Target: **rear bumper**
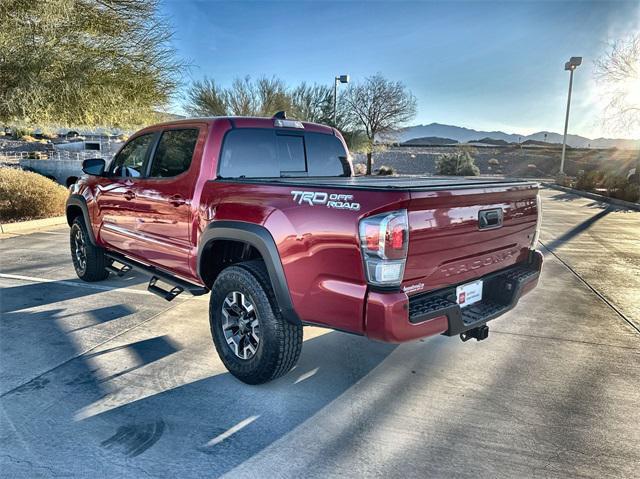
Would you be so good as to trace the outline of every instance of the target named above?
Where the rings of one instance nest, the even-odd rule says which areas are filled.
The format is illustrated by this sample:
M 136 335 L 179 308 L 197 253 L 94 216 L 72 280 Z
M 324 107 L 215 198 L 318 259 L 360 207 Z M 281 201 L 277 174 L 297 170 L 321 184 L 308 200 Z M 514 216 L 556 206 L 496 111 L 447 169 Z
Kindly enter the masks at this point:
M 512 309 L 523 295 L 534 289 L 538 281 L 543 261 L 542 254 L 538 251 L 531 251 L 528 261 L 519 263 L 513 266 L 485 276 L 481 278 L 484 282 L 483 299 L 479 302 L 462 309 L 456 302 L 455 292 L 457 285 L 409 298 L 404 292 L 389 293 L 379 292 L 369 292 L 367 300 L 365 326 L 367 337 L 387 342 L 404 342 L 438 334 L 454 336 L 480 326 Z

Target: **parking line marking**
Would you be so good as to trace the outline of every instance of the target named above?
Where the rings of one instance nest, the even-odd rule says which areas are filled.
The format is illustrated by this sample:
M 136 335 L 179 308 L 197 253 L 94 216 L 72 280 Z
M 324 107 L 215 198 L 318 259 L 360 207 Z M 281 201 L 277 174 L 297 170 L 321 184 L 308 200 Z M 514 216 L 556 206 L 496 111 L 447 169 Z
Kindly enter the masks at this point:
M 253 422 L 261 416 L 255 415 L 247 418 L 240 422 L 223 433 L 215 437 L 205 444 L 205 447 L 210 447 L 220 443 L 232 435 L 239 431 Z
M 4 274 L 0 273 L 0 279 L 10 279 L 40 283 L 55 283 L 60 285 L 85 288 L 102 291 L 116 291 L 142 295 L 150 295 L 154 294 L 144 290 L 136 290 L 125 287 L 113 287 L 63 280 L 58 280 L 10 274 Z

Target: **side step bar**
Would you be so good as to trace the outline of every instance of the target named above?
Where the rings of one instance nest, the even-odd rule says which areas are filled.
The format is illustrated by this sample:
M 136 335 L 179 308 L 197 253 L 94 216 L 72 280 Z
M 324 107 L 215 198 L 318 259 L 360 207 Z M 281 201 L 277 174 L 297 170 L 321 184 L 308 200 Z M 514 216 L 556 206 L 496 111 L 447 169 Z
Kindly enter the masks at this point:
M 112 264 L 107 267 L 109 271 L 113 272 L 119 276 L 122 276 L 133 269 L 141 271 L 151 276 L 148 287 L 149 291 L 159 296 L 168 301 L 172 301 L 176 297 L 183 292 L 186 291 L 195 296 L 206 294 L 209 290 L 205 287 L 189 282 L 157 268 L 138 262 L 118 253 L 110 252 L 106 256 L 113 261 L 122 265 L 120 268 Z M 166 283 L 172 287 L 171 289 L 165 289 L 157 284 L 160 281 Z

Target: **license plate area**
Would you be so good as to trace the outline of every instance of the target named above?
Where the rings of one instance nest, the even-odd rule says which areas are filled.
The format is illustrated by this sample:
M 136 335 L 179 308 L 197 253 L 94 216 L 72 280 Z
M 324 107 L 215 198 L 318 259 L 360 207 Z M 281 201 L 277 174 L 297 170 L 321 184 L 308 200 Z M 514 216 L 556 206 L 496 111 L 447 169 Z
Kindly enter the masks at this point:
M 483 280 L 479 280 L 473 282 L 458 286 L 456 289 L 456 302 L 463 308 L 482 300 L 483 286 Z

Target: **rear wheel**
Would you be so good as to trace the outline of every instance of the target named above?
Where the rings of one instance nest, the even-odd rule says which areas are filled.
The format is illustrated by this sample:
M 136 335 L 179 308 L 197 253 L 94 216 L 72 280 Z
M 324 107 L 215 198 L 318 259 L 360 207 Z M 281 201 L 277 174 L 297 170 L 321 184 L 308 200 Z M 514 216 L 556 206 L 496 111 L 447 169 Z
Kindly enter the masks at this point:
M 277 378 L 285 374 L 297 363 L 302 347 L 302 325 L 291 324 L 281 316 L 263 261 L 250 261 L 228 267 L 220 273 L 212 288 L 209 311 L 211 332 L 215 346 L 222 361 L 226 367 L 235 377 L 248 384 L 261 384 Z
M 77 276 L 87 282 L 93 282 L 103 280 L 109 276 L 109 271 L 105 268 L 108 264 L 108 260 L 103 249 L 93 245 L 90 240 L 83 218 L 79 216 L 73 220 L 70 232 L 70 244 L 72 260 Z

